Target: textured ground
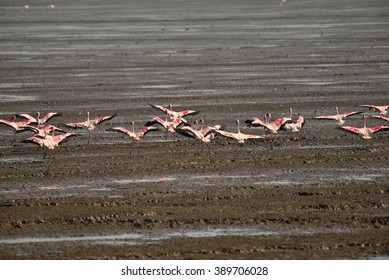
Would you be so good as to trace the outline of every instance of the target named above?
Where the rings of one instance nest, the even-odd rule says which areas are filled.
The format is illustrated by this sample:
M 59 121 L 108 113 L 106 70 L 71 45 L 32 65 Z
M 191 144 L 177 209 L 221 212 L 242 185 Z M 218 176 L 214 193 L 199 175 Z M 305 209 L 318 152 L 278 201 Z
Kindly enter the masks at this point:
M 160 1 L 122 1 L 111 4 L 95 1 L 66 1 L 49 12 L 46 1 L 30 1 L 30 9 L 24 12 L 11 1 L 1 1 L 0 10 L 0 117 L 10 119 L 13 114 L 58 111 L 63 115 L 52 119 L 52 123 L 63 128 L 65 123 L 85 120 L 87 110 L 94 117 L 117 113 L 117 117 L 100 125 L 89 144 L 86 131 L 60 146 L 54 159 L 43 159 L 43 151 L 32 145 L 19 142 L 11 143 L 13 133 L 7 126 L 0 126 L 0 259 L 104 259 L 139 258 L 154 259 L 334 259 L 389 258 L 389 132 L 376 133 L 370 142 L 339 130 L 335 122 L 313 120 L 314 115 L 334 114 L 337 105 L 341 112 L 359 110 L 370 116 L 372 112 L 357 106 L 365 103 L 388 104 L 389 58 L 389 6 L 387 1 L 286 1 L 281 7 L 278 1 Z M 177 110 L 189 108 L 200 111 L 199 115 L 187 118 L 191 123 L 202 117 L 208 125 L 223 124 L 226 130 L 236 131 L 235 121 L 261 116 L 270 111 L 274 117 L 289 115 L 289 107 L 306 118 L 306 124 L 299 135 L 282 132 L 265 140 L 240 146 L 236 142 L 218 137 L 200 154 L 198 142 L 179 136 L 166 138 L 163 131 L 148 134 L 139 145 L 107 129 L 113 126 L 129 126 L 132 119 L 138 129 L 154 116 L 164 117 L 147 103 L 166 105 L 172 103 Z M 346 124 L 362 127 L 361 115 L 350 117 Z M 243 132 L 264 135 L 264 129 L 241 127 Z M 386 123 L 368 117 L 368 126 Z M 17 135 L 17 141 L 30 136 L 26 133 Z

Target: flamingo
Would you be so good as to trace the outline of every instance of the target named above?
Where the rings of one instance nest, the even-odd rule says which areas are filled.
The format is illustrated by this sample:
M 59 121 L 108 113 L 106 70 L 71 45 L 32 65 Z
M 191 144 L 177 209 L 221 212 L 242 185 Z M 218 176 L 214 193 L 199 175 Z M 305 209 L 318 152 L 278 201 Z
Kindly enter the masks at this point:
M 107 130 L 110 131 L 115 131 L 126 134 L 129 137 L 134 139 L 134 141 L 140 141 L 143 136 L 149 132 L 154 130 L 159 130 L 158 128 L 151 126 L 147 126 L 145 127 L 141 130 L 137 132 L 135 132 L 134 125 L 134 121 L 131 122 L 132 126 L 132 130 L 131 131 L 123 127 L 114 127 Z
M 264 118 L 264 121 L 258 118 L 254 118 L 246 120 L 245 123 L 246 123 L 248 127 L 256 127 L 261 126 L 265 127 L 266 131 L 270 133 L 276 134 L 283 124 L 288 121 L 291 121 L 291 117 L 283 117 L 275 119 L 273 122 L 270 122 L 271 117 L 271 113 L 267 113 Z
M 95 130 L 96 129 L 96 125 L 105 121 L 107 121 L 112 119 L 117 116 L 116 115 L 116 114 L 108 116 L 99 117 L 91 120 L 90 118 L 90 114 L 91 113 L 87 112 L 87 120 L 83 122 L 73 123 L 66 123 L 65 125 L 72 128 L 81 128 L 85 127 L 88 131 L 89 135 L 88 144 L 90 143 L 91 137 L 91 132 Z
M 42 147 L 47 149 L 49 155 L 51 154 L 54 159 L 54 151 L 57 146 L 63 142 L 66 138 L 71 137 L 78 136 L 78 134 L 70 133 L 66 133 L 59 135 L 55 136 L 54 134 L 54 130 L 53 129 L 52 134 L 53 135 L 47 134 L 44 138 L 37 136 L 33 136 L 26 139 L 22 142 L 28 143 L 32 143 L 37 144 Z
M 202 129 L 198 130 L 193 128 L 189 126 L 184 126 L 186 127 L 178 128 L 177 127 L 176 132 L 182 135 L 198 140 L 202 145 L 200 151 L 200 153 L 205 145 L 205 144 L 210 143 L 213 138 L 212 135 L 216 130 L 214 128 L 212 129 L 208 129 L 204 130 Z
M 382 115 L 376 116 L 378 115 L 373 115 L 372 117 L 381 119 L 387 121 L 389 121 L 389 117 Z
M 237 127 L 238 133 L 233 133 L 220 130 L 216 130 L 215 132 L 221 135 L 226 137 L 235 139 L 237 140 L 239 144 L 243 145 L 245 142 L 245 140 L 252 140 L 265 139 L 265 137 L 257 135 L 243 134 L 240 131 L 240 121 L 238 120 L 235 122 L 237 123 Z
M 50 4 L 46 7 L 51 11 L 55 10 L 55 8 L 56 8 L 54 4 Z
M 14 132 L 14 137 L 12 141 L 12 143 L 15 141 L 16 137 L 16 133 L 23 130 L 27 125 L 31 123 L 31 121 L 27 119 L 28 120 L 17 122 L 16 121 L 16 117 L 14 114 L 10 121 L 4 119 L 0 119 L 0 123 L 2 123 L 9 126 L 13 128 Z
M 364 124 L 363 128 L 358 128 L 350 126 L 340 126 L 340 128 L 352 133 L 361 135 L 363 139 L 367 139 L 367 140 L 372 138 L 371 135 L 372 134 L 380 131 L 389 130 L 389 126 L 378 126 L 371 128 L 366 127 L 366 115 L 363 115 L 364 123 Z
M 285 130 L 293 132 L 299 132 L 304 125 L 305 123 L 305 118 L 300 115 L 298 119 L 296 121 L 292 119 L 292 108 L 290 108 L 291 116 L 291 120 L 287 121 L 282 125 L 280 129 L 283 130 Z
M 23 117 L 30 120 L 32 124 L 33 123 L 37 123 L 39 127 L 41 125 L 39 124 L 44 124 L 50 119 L 55 116 L 59 116 L 62 115 L 56 112 L 50 112 L 46 114 L 43 118 L 40 118 L 40 112 L 37 112 L 37 118 L 34 117 L 28 114 L 18 114 L 18 116 Z
M 368 107 L 369 109 L 380 113 L 380 115 L 386 115 L 388 111 L 389 107 L 389 105 L 378 106 L 374 105 L 358 105 L 361 107 Z
M 165 107 L 158 105 L 149 104 L 150 106 L 154 108 L 162 111 L 166 113 L 173 121 L 177 119 L 181 119 L 184 123 L 186 123 L 188 122 L 184 119 L 182 118 L 188 115 L 195 115 L 199 113 L 198 111 L 191 110 L 187 109 L 179 112 L 175 111 L 173 111 L 172 106 L 172 104 L 169 104 L 169 109 Z
M 184 123 L 181 118 L 178 118 L 172 121 L 168 121 L 167 118 L 164 120 L 158 117 L 154 117 L 154 118 L 147 122 L 146 125 L 147 126 L 151 126 L 156 123 L 160 124 L 161 125 L 165 128 L 167 132 L 175 135 L 175 129 L 179 127 L 180 125 Z
M 338 107 L 335 107 L 337 114 L 335 115 L 326 115 L 315 117 L 315 119 L 331 119 L 336 120 L 339 125 L 343 125 L 345 122 L 344 118 L 354 115 L 362 113 L 363 112 L 359 112 L 355 111 L 343 113 L 344 114 L 339 114 L 339 110 Z

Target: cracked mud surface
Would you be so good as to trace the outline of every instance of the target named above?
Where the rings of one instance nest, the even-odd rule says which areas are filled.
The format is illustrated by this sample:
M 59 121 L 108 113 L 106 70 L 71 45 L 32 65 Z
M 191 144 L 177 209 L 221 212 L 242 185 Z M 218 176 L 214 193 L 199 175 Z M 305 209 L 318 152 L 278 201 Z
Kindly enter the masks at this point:
M 190 1 L 178 5 L 176 1 L 164 1 L 157 6 L 146 1 L 121 2 L 108 6 L 96 1 L 70 1 L 49 12 L 42 1 L 33 1 L 27 14 L 6 1 L 0 9 L 0 74 L 1 118 L 10 119 L 13 114 L 57 111 L 63 114 L 50 122 L 64 129 L 63 123 L 84 120 L 87 110 L 94 117 L 117 113 L 117 117 L 99 126 L 88 146 L 86 131 L 57 148 L 55 159 L 43 159 L 43 150 L 20 142 L 10 144 L 14 133 L 7 127 L 0 125 L 0 259 L 346 259 L 389 258 L 389 132 L 376 133 L 370 142 L 338 129 L 336 122 L 313 120 L 314 116 L 335 113 L 335 105 L 342 112 L 360 110 L 370 116 L 374 113 L 357 105 L 369 103 L 380 105 L 388 104 L 389 56 L 389 5 L 383 1 L 317 1 L 313 3 L 302 1 L 288 1 L 281 7 L 274 1 L 244 1 L 224 5 Z M 202 117 L 208 125 L 221 124 L 229 131 L 236 131 L 235 120 L 240 119 L 242 132 L 263 135 L 264 129 L 244 127 L 244 120 L 271 112 L 274 117 L 289 115 L 289 108 L 307 118 L 301 134 L 293 135 L 284 131 L 265 140 L 239 145 L 234 141 L 219 137 L 200 153 L 198 142 L 179 135 L 166 137 L 164 131 L 150 133 L 137 145 L 119 134 L 105 130 L 113 126 L 129 127 L 132 119 L 138 129 L 154 116 L 164 117 L 147 103 L 165 105 L 172 103 L 177 110 L 189 108 L 200 111 L 199 115 L 187 118 L 191 123 Z M 347 125 L 362 127 L 362 117 L 358 115 L 347 119 Z M 368 118 L 369 127 L 385 123 L 379 120 Z M 19 140 L 30 135 L 26 133 L 15 136 Z

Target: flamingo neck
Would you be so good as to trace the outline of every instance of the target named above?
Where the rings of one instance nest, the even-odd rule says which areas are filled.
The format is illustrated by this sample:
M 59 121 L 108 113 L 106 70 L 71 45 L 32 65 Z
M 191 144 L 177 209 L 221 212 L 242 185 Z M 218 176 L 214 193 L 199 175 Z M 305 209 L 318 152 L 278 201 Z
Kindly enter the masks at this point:
M 135 133 L 134 128 L 134 121 L 132 121 L 132 132 Z
M 337 115 L 339 115 L 339 110 L 337 106 L 336 109 Z
M 240 123 L 238 119 L 237 121 L 237 128 L 239 135 L 240 133 Z

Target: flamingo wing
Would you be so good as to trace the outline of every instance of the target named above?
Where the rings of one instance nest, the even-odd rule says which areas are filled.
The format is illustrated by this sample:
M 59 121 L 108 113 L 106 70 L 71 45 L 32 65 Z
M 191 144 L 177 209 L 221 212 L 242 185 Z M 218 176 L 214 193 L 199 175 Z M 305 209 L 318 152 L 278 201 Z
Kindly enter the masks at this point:
M 170 110 L 163 106 L 151 104 L 149 103 L 150 106 L 158 110 L 160 110 L 166 113 L 170 111 Z
M 352 112 L 347 112 L 341 115 L 345 116 L 343 117 L 348 117 L 354 115 L 360 114 L 363 112 L 355 111 L 350 111 Z
M 37 144 L 40 146 L 43 146 L 44 144 L 44 139 L 34 136 L 32 137 L 30 137 L 22 141 L 22 142 L 26 143 L 30 143 Z
M 131 131 L 123 127 L 115 127 L 107 129 L 109 131 L 116 131 L 120 133 L 122 133 L 128 135 L 129 135 Z
M 215 130 L 215 132 L 221 135 L 229 138 L 238 139 L 238 134 L 236 133 L 227 132 L 222 130 Z
M 58 135 L 53 137 L 54 141 L 58 143 L 59 144 L 63 142 L 66 138 L 78 136 L 80 134 L 68 133 L 63 133 L 65 134 Z
M 314 118 L 317 119 L 335 119 L 336 121 L 337 117 L 336 115 L 321 115 L 323 116 L 318 116 Z
M 261 120 L 258 118 L 251 118 L 253 119 L 249 119 L 244 122 L 246 123 L 248 127 L 255 127 L 262 126 L 266 126 L 267 124 L 266 122 Z
M 186 109 L 188 110 L 184 110 L 180 112 L 178 112 L 178 114 L 180 117 L 190 115 L 196 115 L 200 113 L 199 111 L 190 110 Z
M 374 132 L 389 130 L 389 126 L 375 126 L 377 127 L 369 128 L 369 129 L 371 133 L 376 133 Z
M 72 128 L 83 128 L 85 126 L 85 122 L 79 122 L 77 123 L 66 123 L 65 125 Z
M 55 116 L 59 116 L 62 115 L 56 112 L 50 112 L 46 114 L 45 117 L 44 116 L 41 120 L 41 123 L 45 123 L 50 119 Z
M 257 135 L 245 134 L 241 134 L 242 138 L 249 140 L 260 139 L 265 139 L 265 137 Z
M 151 126 L 156 123 L 157 123 L 165 127 L 166 127 L 166 121 L 165 121 L 158 117 L 155 117 L 153 118 L 145 124 L 147 125 L 145 126 Z
M 17 114 L 17 116 L 23 117 L 31 121 L 32 122 L 37 122 L 37 119 L 34 117 L 28 114 L 24 114 L 24 113 L 22 114 Z
M 346 130 L 348 132 L 350 132 L 356 134 L 361 134 L 362 132 L 363 131 L 359 128 L 354 127 L 350 126 L 340 126 L 340 128 Z
M 116 117 L 117 114 L 115 114 L 113 115 L 100 117 L 95 119 L 92 121 L 94 124 L 98 124 L 103 122 L 106 121 L 113 119 L 115 117 Z
M 184 129 L 187 127 L 182 127 L 184 128 L 178 128 L 174 130 L 177 132 L 177 133 L 182 135 L 188 137 L 195 139 L 196 137 L 194 133 L 190 130 Z
M 159 131 L 160 129 L 156 127 L 151 126 L 147 126 L 145 127 L 141 130 L 138 132 L 137 133 L 138 137 L 142 137 L 151 131 L 157 131 L 157 130 Z

